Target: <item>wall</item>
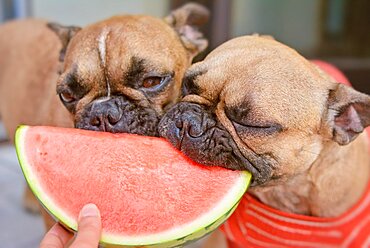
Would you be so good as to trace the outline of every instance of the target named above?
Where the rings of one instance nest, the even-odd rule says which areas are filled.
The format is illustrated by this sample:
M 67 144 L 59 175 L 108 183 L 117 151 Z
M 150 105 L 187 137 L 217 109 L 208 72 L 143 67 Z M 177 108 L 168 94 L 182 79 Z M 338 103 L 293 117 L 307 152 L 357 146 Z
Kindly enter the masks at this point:
M 273 35 L 276 39 L 293 47 L 304 53 L 311 53 L 316 47 L 319 40 L 319 16 L 320 0 L 233 0 L 232 13 L 232 27 L 231 34 L 233 37 L 257 32 L 257 33 Z
M 32 11 L 34 16 L 47 19 L 67 25 L 76 25 L 83 26 L 114 15 L 127 14 L 148 14 L 160 17 L 165 16 L 168 12 L 169 0 L 157 0 L 153 1 L 149 0 L 137 0 L 133 1 L 113 0 L 37 0 L 33 0 L 33 7 Z

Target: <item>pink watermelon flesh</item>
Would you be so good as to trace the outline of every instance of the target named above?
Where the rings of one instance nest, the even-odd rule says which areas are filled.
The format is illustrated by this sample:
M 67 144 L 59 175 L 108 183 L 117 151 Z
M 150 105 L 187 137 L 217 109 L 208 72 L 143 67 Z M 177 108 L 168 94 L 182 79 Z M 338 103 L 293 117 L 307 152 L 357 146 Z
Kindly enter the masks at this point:
M 25 150 L 25 155 L 28 165 L 37 177 L 38 182 L 45 193 L 58 207 L 73 218 L 77 218 L 80 209 L 87 203 L 95 203 L 101 211 L 102 221 L 104 232 L 121 235 L 141 235 L 157 233 L 188 223 L 214 207 L 214 203 L 220 201 L 240 177 L 240 172 L 228 170 L 218 167 L 208 167 L 199 165 L 184 156 L 163 139 L 129 134 L 116 134 L 70 129 L 46 127 L 28 127 L 23 137 Z

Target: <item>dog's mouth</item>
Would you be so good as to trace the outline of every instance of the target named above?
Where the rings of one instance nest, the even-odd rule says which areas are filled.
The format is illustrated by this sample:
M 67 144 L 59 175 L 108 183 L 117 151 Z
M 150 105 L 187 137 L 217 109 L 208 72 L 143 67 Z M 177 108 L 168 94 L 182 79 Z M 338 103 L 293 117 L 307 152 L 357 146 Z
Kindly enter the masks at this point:
M 102 131 L 116 133 L 129 133 L 150 136 L 158 136 L 157 128 L 160 118 L 156 111 L 149 107 L 143 107 L 121 96 L 119 96 L 106 99 L 96 100 L 85 106 L 84 109 L 78 112 L 75 117 L 75 127 L 77 128 L 96 131 Z
M 261 159 L 256 156 L 246 156 L 242 153 L 230 134 L 218 120 L 211 110 L 205 106 L 198 104 L 186 102 L 180 102 L 174 106 L 164 115 L 159 124 L 158 129 L 159 135 L 165 138 L 187 156 L 200 164 L 211 166 L 220 166 L 234 170 L 248 170 L 252 175 L 252 186 L 264 184 L 271 176 L 270 167 Z

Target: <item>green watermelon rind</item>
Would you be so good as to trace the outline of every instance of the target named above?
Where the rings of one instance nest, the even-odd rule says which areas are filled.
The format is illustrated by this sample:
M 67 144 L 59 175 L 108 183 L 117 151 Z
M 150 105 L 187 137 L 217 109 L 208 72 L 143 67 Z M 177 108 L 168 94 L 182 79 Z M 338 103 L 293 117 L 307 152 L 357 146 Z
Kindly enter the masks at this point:
M 169 231 L 173 233 L 168 234 L 169 230 L 161 233 L 136 237 L 128 236 L 111 235 L 103 232 L 100 240 L 102 247 L 140 247 L 140 246 L 161 248 L 162 247 L 173 247 L 197 240 L 216 229 L 219 226 L 233 213 L 247 189 L 251 179 L 251 174 L 247 172 L 241 172 L 241 176 L 223 200 L 219 201 L 217 206 L 212 210 L 192 222 L 178 228 Z M 28 130 L 28 126 L 23 125 L 18 127 L 15 136 L 16 151 L 21 168 L 28 184 L 31 190 L 38 199 L 43 207 L 58 221 L 69 229 L 75 232 L 77 231 L 77 222 L 58 208 L 42 189 L 30 169 L 25 153 L 23 138 Z
M 65 226 L 69 229 L 73 231 L 77 231 L 77 222 L 67 216 L 65 219 L 61 220 L 58 216 L 63 216 L 62 212 L 60 212 L 53 202 L 46 198 L 46 193 L 42 193 L 42 188 L 37 186 L 39 186 L 36 179 L 33 175 L 29 168 L 28 163 L 29 164 L 25 156 L 24 143 L 22 142 L 24 134 L 25 134 L 29 127 L 25 125 L 22 125 L 17 128 L 15 135 L 15 144 L 17 156 L 23 173 L 27 183 L 29 187 L 38 200 L 48 213 Z

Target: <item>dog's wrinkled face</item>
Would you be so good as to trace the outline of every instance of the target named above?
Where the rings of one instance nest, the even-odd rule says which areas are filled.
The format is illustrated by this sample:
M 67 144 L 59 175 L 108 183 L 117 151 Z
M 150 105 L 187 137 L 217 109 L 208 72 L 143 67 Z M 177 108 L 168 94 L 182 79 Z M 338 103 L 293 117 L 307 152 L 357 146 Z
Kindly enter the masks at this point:
M 253 175 L 253 186 L 272 185 L 283 181 L 308 169 L 319 155 L 324 143 L 333 140 L 342 145 L 349 143 L 369 124 L 369 111 L 370 97 L 336 83 L 324 73 L 293 50 L 269 38 L 254 36 L 247 36 L 234 39 L 218 47 L 202 62 L 193 65 L 186 73 L 183 85 L 184 99 L 167 112 L 159 124 L 159 133 L 195 161 L 208 165 L 218 165 L 233 169 L 250 171 Z
M 148 16 L 118 16 L 92 25 L 82 29 L 71 27 L 63 31 L 53 23 L 50 27 L 63 36 L 62 41 L 68 47 L 61 51 L 62 70 L 57 86 L 57 91 L 63 104 L 72 113 L 76 128 L 114 132 L 125 132 L 157 136 L 157 125 L 164 110 L 177 101 L 179 96 L 181 81 L 186 68 L 191 64 L 192 58 L 206 47 L 207 42 L 200 33 L 196 30 L 196 26 L 205 23 L 209 12 L 199 5 L 194 5 L 185 6 L 175 11 L 164 20 Z M 185 31 L 180 28 L 187 27 Z

